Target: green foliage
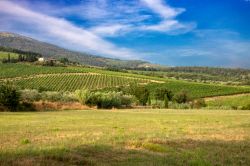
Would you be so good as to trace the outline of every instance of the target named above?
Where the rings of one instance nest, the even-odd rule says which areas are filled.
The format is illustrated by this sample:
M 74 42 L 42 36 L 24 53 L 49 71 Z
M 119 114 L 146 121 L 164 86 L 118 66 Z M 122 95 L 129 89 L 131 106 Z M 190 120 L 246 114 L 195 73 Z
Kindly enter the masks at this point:
M 234 94 L 250 92 L 250 87 L 232 86 L 221 85 L 215 84 L 209 84 L 201 83 L 189 82 L 178 80 L 169 80 L 164 83 L 160 84 L 154 83 L 149 84 L 146 86 L 151 92 L 155 91 L 155 89 L 162 87 L 166 88 L 170 90 L 175 94 L 184 90 L 188 91 L 191 98 L 192 97 L 194 99 L 205 97 L 217 96 L 224 95 Z
M 22 90 L 20 91 L 21 95 L 21 100 L 23 101 L 30 102 L 39 101 L 41 98 L 41 94 L 37 91 L 39 90 L 33 90 L 35 89 L 29 90 L 31 89 L 24 89 L 26 90 Z
M 242 107 L 242 110 L 250 110 L 250 104 L 246 104 L 248 105 Z
M 96 68 L 76 67 L 49 67 L 24 64 L 0 64 L 1 69 L 0 72 L 0 79 L 13 78 L 13 83 L 14 83 L 24 89 L 38 89 L 40 92 L 45 90 L 50 91 L 69 91 L 73 92 L 78 89 L 87 89 L 91 90 L 96 89 L 111 88 L 112 91 L 115 87 L 124 86 L 125 87 L 131 83 L 143 83 L 145 87 L 149 90 L 153 100 L 155 89 L 165 89 L 170 90 L 174 93 L 177 93 L 184 89 L 189 92 L 190 96 L 195 99 L 205 97 L 234 94 L 250 92 L 250 87 L 232 86 L 221 85 L 215 84 L 208 84 L 166 79 L 154 77 L 150 77 L 141 75 L 137 75 L 129 73 L 114 72 L 105 70 L 101 70 Z M 160 81 L 163 83 L 152 83 L 148 84 L 151 80 L 156 81 Z M 27 77 L 24 79 L 22 78 Z
M 64 64 L 68 64 L 69 62 L 68 58 L 63 57 L 63 59 L 62 57 L 59 61 Z
M 177 93 L 174 95 L 174 101 L 180 104 L 181 103 L 187 103 L 190 99 L 190 98 L 188 94 L 186 91 L 182 91 Z
M 207 106 L 205 100 L 202 98 L 203 99 L 199 99 L 192 101 L 191 105 L 192 103 L 192 108 L 199 109 L 203 107 L 206 107 Z
M 86 100 L 87 102 L 89 95 L 90 97 L 90 91 L 86 90 L 87 89 L 83 89 L 81 90 L 77 90 L 75 91 L 75 95 L 78 100 L 81 104 L 86 104 Z
M 97 56 L 91 55 L 87 53 L 81 53 L 73 51 L 70 51 L 47 43 L 41 42 L 35 40 L 31 40 L 26 37 L 18 35 L 12 34 L 9 35 L 12 37 L 5 36 L 3 37 L 0 32 L 0 46 L 6 46 L 4 47 L 0 47 L 0 50 L 18 52 L 25 52 L 36 53 L 45 57 L 56 58 L 58 59 L 67 57 L 70 61 L 77 62 L 78 62 L 85 65 L 106 67 L 104 66 L 130 67 L 132 68 L 147 63 L 142 61 L 128 60 L 123 60 L 113 59 Z
M 165 94 L 164 99 L 164 108 L 168 108 L 169 107 L 168 103 L 169 105 L 168 101 L 169 103 L 169 99 L 167 95 L 168 94 Z
M 19 104 L 20 98 L 20 94 L 18 90 L 13 86 L 8 84 L 1 84 L 0 87 L 0 106 L 2 106 L 6 108 L 11 111 L 16 111 Z
M 22 145 L 25 145 L 30 143 L 32 142 L 28 139 L 27 138 L 23 139 L 20 141 Z
M 241 84 L 250 85 L 246 83 L 248 83 L 250 79 L 250 70 L 248 69 L 240 69 L 222 68 L 202 67 L 165 67 L 167 68 L 163 68 L 153 71 L 140 71 L 136 70 L 131 72 L 145 75 L 163 78 L 169 78 L 182 79 L 195 81 L 200 82 L 225 82 L 229 84 L 231 83 L 236 84 Z
M 43 101 L 58 102 L 73 102 L 77 101 L 77 98 L 74 93 L 68 92 L 67 91 L 65 92 L 49 91 L 45 91 L 41 93 L 40 92 L 42 102 Z
M 16 81 L 15 80 L 16 84 L 22 88 L 34 89 L 38 89 L 41 87 L 46 87 L 51 91 L 70 91 L 72 92 L 78 89 L 98 89 L 108 87 L 114 87 L 124 85 L 129 85 L 129 83 L 138 82 L 147 82 L 148 80 L 129 78 L 118 76 L 99 74 L 94 74 L 90 73 L 88 74 L 71 74 L 53 75 L 49 75 L 41 77 L 33 77 L 28 79 L 24 79 Z
M 145 106 L 148 101 L 150 95 L 150 91 L 144 86 L 141 86 L 137 84 L 130 84 L 130 86 L 128 88 L 128 93 L 135 96 L 137 99 L 140 105 L 141 105 Z
M 250 95 L 248 94 L 243 95 L 227 96 L 221 97 L 217 97 L 208 101 L 207 102 L 207 106 L 212 109 L 241 109 L 250 110 L 249 108 L 250 100 Z
M 173 97 L 173 95 L 172 91 L 171 91 L 164 87 L 158 87 L 160 88 L 156 88 L 154 94 L 156 100 L 165 100 L 165 97 L 169 98 L 167 99 L 171 101 Z
M 123 106 L 127 106 L 125 107 L 131 106 L 131 105 L 133 102 L 133 96 L 127 95 L 125 95 L 121 92 L 92 92 L 90 93 L 89 93 L 85 101 L 85 105 L 86 104 L 89 106 L 97 106 L 97 108 L 101 108 L 110 109 L 114 107 L 115 108 L 119 108 Z

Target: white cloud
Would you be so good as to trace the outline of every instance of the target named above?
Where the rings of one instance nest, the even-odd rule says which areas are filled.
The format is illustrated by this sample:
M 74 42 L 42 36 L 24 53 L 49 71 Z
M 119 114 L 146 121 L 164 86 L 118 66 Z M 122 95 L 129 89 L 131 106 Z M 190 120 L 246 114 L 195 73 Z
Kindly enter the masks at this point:
M 131 30 L 131 26 L 130 25 L 118 24 L 112 24 L 110 25 L 104 25 L 96 26 L 92 28 L 88 29 L 91 31 L 96 34 L 103 36 L 115 36 L 126 33 L 127 32 Z
M 181 8 L 173 8 L 162 2 L 164 1 L 160 0 L 140 0 L 143 2 L 156 13 L 160 14 L 164 19 L 170 19 L 175 17 L 185 11 L 185 9 Z
M 144 3 L 154 12 L 161 16 L 163 20 L 159 23 L 155 25 L 145 25 L 139 28 L 143 30 L 155 31 L 164 32 L 170 34 L 179 34 L 186 33 L 194 29 L 195 29 L 196 25 L 195 23 L 182 23 L 180 22 L 176 19 L 174 18 L 185 11 L 185 9 L 181 8 L 174 8 L 169 6 L 161 0 L 140 0 Z
M 8 1 L 0 1 L 1 8 L 0 13 L 7 15 L 10 20 L 5 22 L 8 26 L 12 26 L 12 28 L 16 28 L 17 32 L 19 27 L 15 27 L 17 23 L 21 23 L 28 27 L 32 26 L 32 29 L 38 33 L 43 33 L 45 35 L 58 40 L 62 40 L 64 43 L 68 43 L 69 45 L 73 45 L 77 46 L 83 51 L 88 51 L 92 53 L 98 53 L 96 54 L 122 58 L 136 58 L 138 54 L 128 49 L 118 47 L 111 43 L 103 39 L 97 35 L 85 29 L 78 27 L 63 19 L 53 17 L 38 13 L 18 5 Z
M 51 9 L 47 11 L 58 16 L 64 17 L 65 16 L 77 16 L 87 21 L 90 27 L 88 27 L 91 31 L 99 35 L 104 36 L 114 37 L 125 34 L 131 32 L 143 31 L 144 32 L 150 31 L 159 32 L 167 34 L 181 34 L 186 33 L 195 29 L 196 25 L 195 23 L 183 23 L 175 18 L 186 10 L 183 8 L 175 8 L 170 6 L 162 0 L 136 0 L 130 1 L 122 0 L 118 1 L 104 0 L 92 0 L 90 1 L 86 1 L 77 5 L 59 8 L 55 7 L 52 11 Z M 159 16 L 161 20 L 157 23 L 148 24 L 146 22 L 151 20 Z

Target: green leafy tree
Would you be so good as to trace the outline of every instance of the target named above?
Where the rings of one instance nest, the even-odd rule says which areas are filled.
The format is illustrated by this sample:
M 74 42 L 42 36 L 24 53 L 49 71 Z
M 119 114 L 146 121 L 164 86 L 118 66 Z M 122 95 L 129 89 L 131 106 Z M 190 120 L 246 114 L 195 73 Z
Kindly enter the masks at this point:
M 168 102 L 169 104 L 169 100 L 167 94 L 165 94 L 164 101 L 164 108 L 168 108 L 169 107 Z
M 174 101 L 180 104 L 181 103 L 186 103 L 191 100 L 190 99 L 190 98 L 187 92 L 186 91 L 182 91 L 180 92 L 175 94 L 174 97 Z
M 164 87 L 159 87 L 161 88 L 157 88 L 154 93 L 155 99 L 158 100 L 165 100 L 165 97 L 167 97 L 169 101 L 170 100 L 171 101 L 173 97 L 173 95 L 172 91 L 171 91 Z
M 16 111 L 19 104 L 20 98 L 20 94 L 18 90 L 13 86 L 11 85 L 4 84 L 0 85 L 0 105 L 1 105 L 11 111 Z
M 147 104 L 150 93 L 150 92 L 146 87 L 137 85 L 138 84 L 131 84 L 129 87 L 129 92 L 130 94 L 135 96 L 139 102 L 139 104 L 145 106 Z

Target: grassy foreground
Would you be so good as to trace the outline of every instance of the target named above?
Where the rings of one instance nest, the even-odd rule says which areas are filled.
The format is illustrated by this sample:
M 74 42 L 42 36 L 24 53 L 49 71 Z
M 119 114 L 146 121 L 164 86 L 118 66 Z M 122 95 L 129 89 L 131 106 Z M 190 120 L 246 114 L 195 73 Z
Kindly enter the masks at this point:
M 0 113 L 0 165 L 158 165 L 246 165 L 250 163 L 250 111 L 216 111 L 198 110 L 194 111 L 188 110 L 125 110 L 103 111 L 87 110 L 85 111 L 45 112 L 23 113 Z

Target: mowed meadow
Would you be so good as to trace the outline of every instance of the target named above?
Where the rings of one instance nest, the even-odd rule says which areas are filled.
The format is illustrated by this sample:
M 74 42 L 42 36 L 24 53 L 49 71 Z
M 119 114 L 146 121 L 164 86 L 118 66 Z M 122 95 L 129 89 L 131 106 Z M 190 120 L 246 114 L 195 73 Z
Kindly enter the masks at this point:
M 83 111 L 40 112 L 10 113 L 4 112 L 0 113 L 0 140 L 1 144 L 0 149 L 0 165 L 248 165 L 250 161 L 250 111 L 244 111 L 185 110 L 87 110 Z

